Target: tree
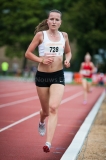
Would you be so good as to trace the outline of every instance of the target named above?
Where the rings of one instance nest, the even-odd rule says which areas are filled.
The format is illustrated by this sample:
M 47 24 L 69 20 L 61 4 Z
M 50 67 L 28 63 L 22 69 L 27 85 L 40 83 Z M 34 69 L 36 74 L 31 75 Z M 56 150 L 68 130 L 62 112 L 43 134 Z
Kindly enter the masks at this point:
M 12 1 L 5 0 L 1 0 L 0 3 L 0 8 L 1 12 L 0 19 L 0 37 L 2 37 L 0 41 L 0 46 L 6 45 L 8 46 L 8 50 L 7 55 L 12 56 L 10 57 L 16 56 L 20 57 L 24 56 L 25 50 L 26 50 L 34 35 L 34 31 L 35 27 L 40 21 L 44 16 L 45 15 L 40 13 L 42 13 L 42 7 L 39 0 L 29 1 L 31 0 L 10 0 Z M 24 65 L 25 67 L 25 64 Z
M 70 9 L 69 7 L 67 13 L 68 11 L 67 22 L 71 24 L 70 29 L 70 33 L 71 39 L 76 39 L 77 43 L 77 54 L 76 58 L 75 69 L 78 69 L 81 62 L 82 61 L 85 54 L 88 50 L 90 52 L 92 56 L 97 53 L 99 52 L 97 51 L 101 48 L 105 50 L 106 48 L 106 23 L 105 19 L 106 15 L 106 1 L 102 0 L 101 1 L 97 0 L 89 0 L 87 1 L 83 0 L 79 0 L 75 3 L 73 3 L 73 5 Z
M 26 50 L 33 37 L 34 29 L 37 24 L 47 17 L 47 13 L 52 9 L 57 8 L 55 9 L 61 10 L 65 12 L 66 9 L 70 3 L 70 0 L 66 0 L 68 1 L 66 2 L 63 0 L 51 0 L 53 1 L 48 0 L 42 1 L 44 0 L 38 1 L 40 0 L 29 1 L 31 0 L 10 0 L 12 1 L 5 0 L 1 0 L 0 3 L 1 16 L 0 17 L 0 37 L 2 37 L 2 39 L 0 41 L 0 46 L 7 45 L 6 55 L 12 58 L 16 56 L 17 57 L 23 57 Z M 24 63 L 23 67 L 25 67 L 26 63 L 26 59 L 24 57 Z
M 26 50 L 34 35 L 34 31 L 35 27 L 40 22 L 47 17 L 47 13 L 52 9 L 56 9 L 60 10 L 63 14 L 63 18 L 62 16 L 63 21 L 62 25 L 60 29 L 68 33 L 70 41 L 74 40 L 76 42 L 77 46 L 77 52 L 74 57 L 72 64 L 71 69 L 76 70 L 78 70 L 80 64 L 86 52 L 89 51 L 93 57 L 94 53 L 98 53 L 99 48 L 106 50 L 106 44 L 105 46 L 106 38 L 106 23 L 105 19 L 106 15 L 106 1 L 104 0 L 66 0 L 68 1 L 60 0 L 36 0 L 32 1 L 28 0 L 13 0 L 9 1 L 5 0 L 1 0 L 0 3 L 0 9 L 1 13 L 0 18 L 0 37 L 2 37 L 0 41 L 0 46 L 7 45 L 8 45 L 7 54 L 11 57 L 16 56 L 20 57 L 24 56 L 25 50 Z

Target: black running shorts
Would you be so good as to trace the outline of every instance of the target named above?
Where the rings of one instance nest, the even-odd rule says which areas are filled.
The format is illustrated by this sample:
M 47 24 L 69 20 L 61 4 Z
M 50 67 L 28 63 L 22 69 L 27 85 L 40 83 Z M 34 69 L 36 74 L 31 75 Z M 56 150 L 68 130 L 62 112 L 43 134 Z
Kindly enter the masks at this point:
M 37 71 L 35 78 L 35 82 L 36 86 L 41 87 L 49 87 L 53 84 L 60 84 L 65 85 L 64 73 L 63 70 L 58 70 L 60 71 L 53 72 L 49 73 L 51 72 L 45 72 Z

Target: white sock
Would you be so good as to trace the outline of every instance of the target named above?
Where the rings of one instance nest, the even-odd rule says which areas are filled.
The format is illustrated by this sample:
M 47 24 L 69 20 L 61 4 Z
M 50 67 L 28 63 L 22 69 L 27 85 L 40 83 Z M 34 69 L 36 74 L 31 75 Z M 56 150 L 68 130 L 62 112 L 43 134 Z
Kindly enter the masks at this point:
M 40 122 L 40 125 L 45 125 L 45 122 L 43 123 Z
M 50 142 L 46 142 L 46 144 L 45 145 L 49 147 L 50 150 L 51 144 Z

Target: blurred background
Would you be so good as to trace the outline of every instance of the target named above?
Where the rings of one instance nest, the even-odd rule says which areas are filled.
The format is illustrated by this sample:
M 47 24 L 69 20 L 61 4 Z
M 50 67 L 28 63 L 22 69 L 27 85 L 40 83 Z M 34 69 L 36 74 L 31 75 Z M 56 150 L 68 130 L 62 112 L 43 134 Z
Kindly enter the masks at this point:
M 61 30 L 68 33 L 69 38 L 72 51 L 72 55 L 73 55 L 71 63 L 71 67 L 64 70 L 71 72 L 71 74 L 79 71 L 80 65 L 84 59 L 84 55 L 88 52 L 92 55 L 92 59 L 97 69 L 97 73 L 102 73 L 102 75 L 106 73 L 106 0 L 66 0 L 10 0 L 12 1 L 4 0 L 0 0 L 0 75 L 7 74 L 11 76 L 15 75 L 16 76 L 33 76 L 36 71 L 38 64 L 28 60 L 24 56 L 25 52 L 30 43 L 34 36 L 34 32 L 35 28 L 42 20 L 47 18 L 48 12 L 53 9 L 57 9 L 61 11 L 63 15 L 62 18 L 62 25 L 60 29 Z M 38 55 L 37 48 L 34 53 Z

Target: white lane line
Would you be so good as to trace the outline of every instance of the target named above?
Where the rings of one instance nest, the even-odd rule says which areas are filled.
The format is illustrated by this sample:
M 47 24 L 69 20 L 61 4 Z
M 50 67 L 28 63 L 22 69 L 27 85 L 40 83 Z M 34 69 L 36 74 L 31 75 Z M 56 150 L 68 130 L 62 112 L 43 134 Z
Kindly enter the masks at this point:
M 31 93 L 36 93 L 37 92 L 36 89 L 35 87 L 35 89 L 31 90 L 33 89 L 29 90 L 19 91 L 13 92 L 2 94 L 0 94 L 0 98 L 5 97 L 7 97 L 19 95 Z M 74 88 L 70 89 L 68 88 L 64 91 L 67 92 L 74 90 Z
M 16 92 L 9 93 L 3 94 L 0 95 L 0 99 L 2 97 L 7 97 L 19 95 L 31 93 L 36 93 L 36 89 L 34 90 L 29 90 Z
M 97 101 L 88 115 L 78 131 L 73 140 L 66 151 L 65 152 L 60 160 L 76 160 L 76 158 L 78 157 L 78 153 L 79 154 L 81 149 L 86 137 L 87 137 L 88 134 L 92 124 L 101 105 L 102 102 L 105 96 L 105 92 L 103 92 Z
M 18 88 L 19 90 L 22 89 L 22 90 L 26 90 L 27 91 L 28 90 L 34 89 L 35 88 L 30 86 L 28 87 L 28 86 L 19 86 L 18 85 L 14 87 L 14 86 L 5 86 L 5 87 L 1 88 L 1 86 L 0 86 L 0 94 L 2 94 L 1 92 L 7 92 L 7 89 L 9 89 L 10 91 L 14 91 L 14 90 L 17 91 Z M 13 89 L 15 89 L 13 90 Z M 36 88 L 36 87 L 35 87 Z M 11 90 L 10 89 L 11 89 Z
M 37 92 L 35 87 L 35 90 L 33 87 L 31 90 L 31 87 L 23 91 L 18 91 L 7 93 L 4 94 L 5 93 L 1 94 L 3 93 L 0 93 L 0 98 L 5 97 L 7 97 L 19 95 L 31 93 L 36 93 Z M 67 88 L 66 87 L 65 92 L 68 92 L 76 89 L 73 88 L 71 89 Z M 0 89 L 0 91 L 1 91 L 1 90 Z M 3 91 L 4 91 L 4 90 L 3 89 Z
M 65 103 L 79 96 L 83 94 L 83 91 L 81 91 L 77 93 L 63 100 L 62 100 L 61 104 Z
M 27 99 L 17 100 L 18 101 L 10 102 L 10 103 L 2 104 L 0 105 L 0 108 L 8 107 L 8 106 L 16 105 L 16 104 L 20 104 L 21 103 L 27 102 L 32 100 L 38 99 L 38 96 L 35 96 L 30 98 L 26 98 Z M 77 94 L 82 94 L 82 91 L 77 93 Z M 73 97 L 74 95 L 70 96 Z M 76 95 L 76 94 L 75 94 Z
M 2 108 L 14 105 L 26 102 L 31 101 L 39 98 L 37 97 L 39 96 L 35 96 L 33 97 L 24 99 L 15 101 L 13 102 L 8 103 L 4 104 L 2 104 L 1 103 L 0 108 Z
M 20 123 L 33 117 L 38 115 L 39 113 L 39 111 L 35 112 L 35 113 L 28 116 L 24 118 L 22 118 L 22 119 L 15 122 L 1 129 L 0 128 L 0 132 L 4 131 Z M 78 93 L 71 96 L 62 100 L 61 104 L 65 103 L 83 94 L 83 92 L 78 92 Z
M 10 128 L 22 122 L 35 116 L 39 114 L 39 110 L 38 112 L 36 112 L 26 117 L 21 119 L 22 120 L 16 121 L 16 122 L 9 125 L 1 129 L 0 128 L 0 132 L 1 132 Z

